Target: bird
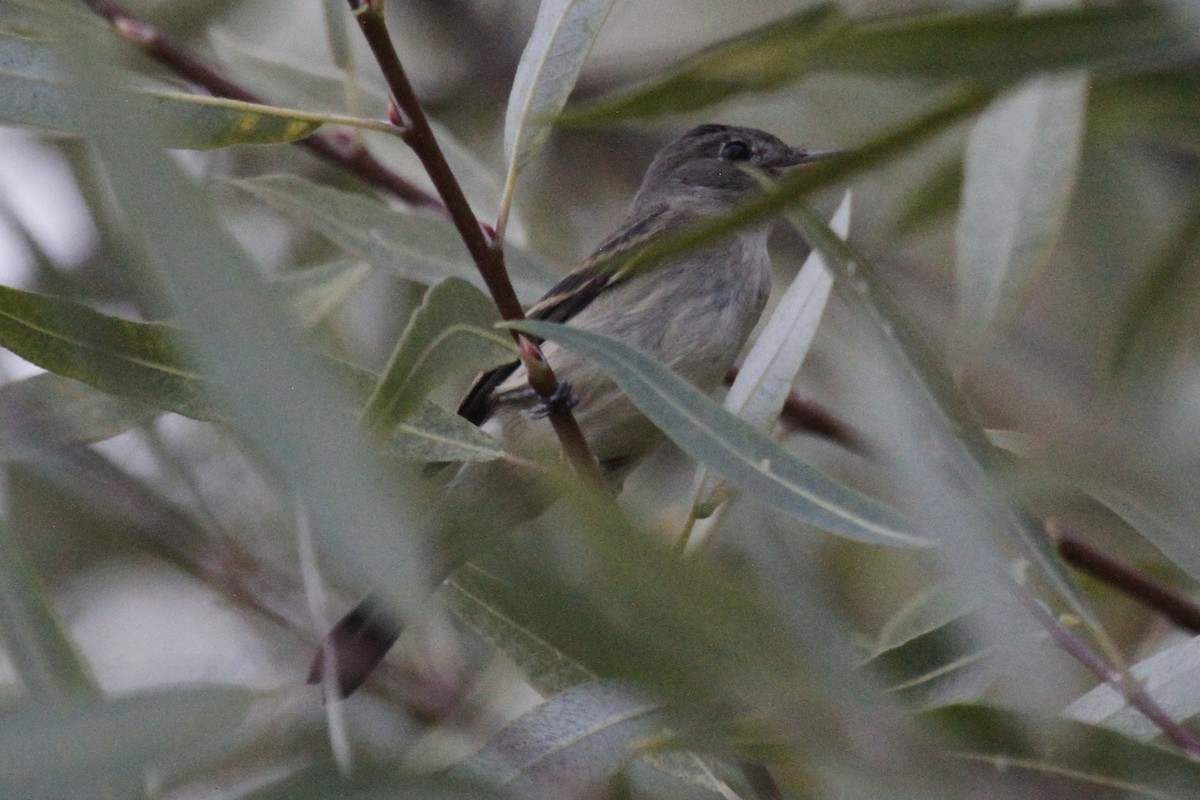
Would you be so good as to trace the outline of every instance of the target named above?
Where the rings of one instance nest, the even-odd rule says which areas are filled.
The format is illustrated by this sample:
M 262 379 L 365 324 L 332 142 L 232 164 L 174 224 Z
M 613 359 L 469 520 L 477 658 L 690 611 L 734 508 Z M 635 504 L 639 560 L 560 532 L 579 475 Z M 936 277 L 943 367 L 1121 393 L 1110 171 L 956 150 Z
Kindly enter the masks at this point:
M 698 247 L 648 265 L 631 258 L 648 245 L 729 212 L 762 190 L 756 171 L 774 179 L 785 170 L 830 157 L 839 151 L 797 148 L 762 130 L 721 124 L 695 126 L 660 150 L 653 158 L 622 224 L 574 271 L 561 278 L 526 314 L 528 318 L 565 324 L 615 338 L 654 357 L 705 392 L 713 391 L 732 367 L 767 303 L 772 278 L 767 243 L 771 220 L 765 220 Z M 630 471 L 665 438 L 596 364 L 552 342 L 544 342 L 541 350 L 560 382 L 561 393 L 553 400 L 543 400 L 529 385 L 525 368 L 518 360 L 478 375 L 464 396 L 456 412 L 497 439 L 513 454 L 542 461 L 558 451 L 558 440 L 546 419 L 549 403 L 568 402 L 605 479 L 616 491 Z M 443 506 L 487 509 L 486 524 L 504 530 L 539 515 L 554 502 L 554 494 L 535 473 L 515 467 L 509 460 L 456 465 L 443 490 Z M 322 647 L 333 650 L 343 697 L 358 688 L 398 638 L 402 628 L 370 594 L 332 628 Z M 309 683 L 322 682 L 326 660 L 322 650 L 309 671 Z

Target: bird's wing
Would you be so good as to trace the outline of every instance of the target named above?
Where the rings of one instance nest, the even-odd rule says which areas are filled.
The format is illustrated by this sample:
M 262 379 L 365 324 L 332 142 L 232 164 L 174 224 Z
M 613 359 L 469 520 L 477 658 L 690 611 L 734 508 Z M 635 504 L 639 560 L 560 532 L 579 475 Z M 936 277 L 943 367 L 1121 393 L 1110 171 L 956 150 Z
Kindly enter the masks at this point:
M 622 271 L 623 257 L 662 231 L 671 214 L 666 204 L 654 208 L 627 223 L 597 248 L 581 267 L 560 279 L 525 315 L 531 319 L 565 323 L 577 315 L 604 291 L 628 278 L 628 273 Z M 480 426 L 491 414 L 495 391 L 520 365 L 515 361 L 480 374 L 475 380 L 458 407 L 457 414 Z

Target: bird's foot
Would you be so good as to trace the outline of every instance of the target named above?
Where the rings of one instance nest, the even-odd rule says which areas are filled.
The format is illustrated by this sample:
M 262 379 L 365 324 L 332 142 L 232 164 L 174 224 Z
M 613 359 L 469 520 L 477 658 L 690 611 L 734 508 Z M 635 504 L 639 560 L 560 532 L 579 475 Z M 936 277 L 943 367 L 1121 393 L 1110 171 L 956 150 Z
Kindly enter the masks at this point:
M 568 382 L 560 382 L 555 391 L 550 397 L 543 399 L 528 412 L 530 417 L 537 419 L 544 418 L 557 411 L 573 408 L 579 404 L 579 399 Z

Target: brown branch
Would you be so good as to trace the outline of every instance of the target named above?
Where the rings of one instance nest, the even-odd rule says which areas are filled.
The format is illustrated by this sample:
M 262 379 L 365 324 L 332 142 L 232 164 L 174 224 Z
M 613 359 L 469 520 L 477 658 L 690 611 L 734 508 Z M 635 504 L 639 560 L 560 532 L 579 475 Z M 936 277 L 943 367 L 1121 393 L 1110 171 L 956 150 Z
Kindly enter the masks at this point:
M 1132 565 L 1099 550 L 1063 529 L 1058 523 L 1047 523 L 1047 530 L 1057 547 L 1059 553 L 1066 562 L 1128 595 L 1161 614 L 1183 629 L 1200 634 L 1200 607 L 1190 599 L 1159 582 L 1152 579 Z
M 387 28 L 380 0 L 347 0 L 389 88 L 394 104 L 390 120 L 398 126 L 402 137 L 423 164 L 461 238 L 467 247 L 502 317 L 510 322 L 524 320 L 524 313 L 509 279 L 504 261 L 503 243 L 491 228 L 479 222 L 444 156 L 399 58 Z M 533 340 L 522 334 L 514 333 L 532 387 L 547 405 L 549 419 L 571 464 L 579 474 L 601 482 L 601 472 L 567 403 L 562 401 L 563 387 Z
M 1029 594 L 1021 587 L 1010 581 L 1009 588 L 1016 594 L 1027 609 L 1050 635 L 1056 644 L 1121 694 L 1129 704 L 1158 727 L 1164 735 L 1193 758 L 1200 758 L 1200 741 L 1186 728 L 1176 721 L 1156 702 L 1143 685 L 1135 680 L 1126 672 L 1112 668 L 1103 658 L 1064 625 L 1040 602 Z
M 160 29 L 108 0 L 85 0 L 95 13 L 109 22 L 119 34 L 179 76 L 217 96 L 245 102 L 264 103 L 263 99 L 223 76 L 211 66 L 163 33 Z M 296 142 L 323 160 L 346 170 L 369 184 L 385 191 L 411 205 L 444 215 L 448 211 L 436 198 L 387 167 L 354 137 L 341 133 L 322 133 L 318 132 Z

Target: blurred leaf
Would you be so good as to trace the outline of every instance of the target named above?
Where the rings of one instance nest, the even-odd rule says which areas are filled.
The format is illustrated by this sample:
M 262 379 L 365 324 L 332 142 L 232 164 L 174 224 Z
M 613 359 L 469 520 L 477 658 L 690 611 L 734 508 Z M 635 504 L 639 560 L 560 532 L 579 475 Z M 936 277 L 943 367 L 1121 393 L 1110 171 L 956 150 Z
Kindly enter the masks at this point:
M 972 618 L 977 610 L 940 586 L 920 594 L 892 618 L 881 634 L 875 650 L 863 666 L 878 674 L 891 693 L 914 706 L 927 707 L 978 699 L 994 676 L 984 666 L 993 648 L 979 641 L 979 625 Z
M 544 143 L 550 132 L 554 119 L 563 108 L 614 0 L 542 0 L 535 23 L 516 70 L 506 112 L 504 131 L 505 156 L 508 163 L 505 194 L 506 202 L 513 194 L 518 176 Z
M 679 708 L 711 712 L 714 699 L 738 697 L 740 703 L 770 702 L 775 709 L 787 708 L 808 690 L 804 680 L 805 654 L 788 636 L 787 627 L 751 583 L 724 573 L 705 559 L 681 559 L 643 533 L 629 528 L 609 498 L 569 491 L 553 517 L 497 544 L 503 588 L 486 583 L 473 586 L 510 621 L 597 676 L 647 687 Z
M 1138 498 L 1128 491 L 1109 486 L 1087 485 L 1080 487 L 1089 495 L 1108 509 L 1148 541 L 1175 565 L 1195 581 L 1200 584 L 1200 545 L 1192 529 L 1192 519 L 1187 519 L 1183 525 L 1173 524 L 1150 502 Z
M 1144 64 L 1186 60 L 1195 48 L 1168 13 L 1153 4 L 1135 4 L 1023 15 L 1005 10 L 983 10 L 970 13 L 929 12 L 887 19 L 850 22 L 828 7 L 807 9 L 705 50 L 662 78 L 617 97 L 589 104 L 566 114 L 563 121 L 574 124 L 614 122 L 697 110 L 741 93 L 776 89 L 807 74 L 835 72 L 928 78 L 942 81 L 971 80 L 998 87 L 1044 72 L 1071 69 L 1141 68 Z
M 94 389 L 83 383 L 50 373 L 44 373 L 0 386 L 0 459 L 26 458 L 49 447 L 99 442 L 151 421 L 162 412 L 156 407 Z
M 920 717 L 946 737 L 952 755 L 999 770 L 1028 775 L 1037 787 L 1039 781 L 1046 782 L 1047 797 L 1132 797 L 1159 800 L 1183 800 L 1194 797 L 1196 785 L 1200 785 L 1200 764 L 1175 752 L 1143 743 L 1103 728 L 981 705 L 959 705 L 923 713 Z
M 386 432 L 410 415 L 431 390 L 451 375 L 481 371 L 512 360 L 517 356 L 511 338 L 494 330 L 492 326 L 501 319 L 489 297 L 464 280 L 451 277 L 436 284 L 427 291 L 420 306 L 412 314 L 373 392 L 366 403 L 362 417 L 371 429 Z
M 765 324 L 739 369 L 737 376 L 724 399 L 723 408 L 740 417 L 762 433 L 769 433 L 777 420 L 815 335 L 832 286 L 832 278 L 819 251 L 813 250 Z M 696 518 L 706 518 L 724 498 L 716 499 L 717 484 L 702 466 L 697 472 L 695 498 L 692 512 Z M 848 237 L 851 197 L 847 190 L 830 224 L 841 237 Z
M 0 637 L 22 683 L 29 695 L 41 704 L 64 711 L 81 702 L 98 699 L 101 693 L 88 666 L 74 646 L 53 607 L 45 586 L 30 564 L 18 541 L 4 522 L 0 527 Z M 9 719 L 0 712 L 0 744 L 5 738 Z M 6 755 L 0 752 L 0 776 L 8 774 L 3 767 Z M 6 778 L 0 777 L 0 787 Z
M 54 441 L 81 443 L 109 438 L 153 417 L 159 409 L 202 420 L 219 421 L 225 418 L 215 399 L 221 395 L 213 380 L 196 372 L 183 352 L 181 331 L 166 324 L 137 322 L 105 315 L 78 303 L 0 286 L 0 344 L 35 364 L 74 381 L 48 376 L 0 387 L 0 423 L 9 414 L 19 438 L 11 438 L 5 446 L 18 448 L 39 443 L 30 441 L 31 426 L 45 425 L 44 434 L 61 438 Z M 489 460 L 503 453 L 496 441 L 476 427 L 426 403 L 419 403 L 412 416 L 390 439 L 387 448 L 394 454 L 417 460 Z M 324 360 L 349 386 L 359 386 L 364 395 L 379 381 L 372 373 L 349 365 Z M 345 413 L 346 424 L 353 424 L 352 416 Z M 310 285 L 306 291 L 324 292 Z M 117 397 L 130 397 L 135 403 Z
M 132 117 L 153 127 L 168 146 L 192 149 L 209 149 L 241 144 L 269 144 L 290 142 L 311 134 L 328 121 L 347 123 L 347 119 L 208 96 L 114 86 L 112 101 Z M 0 120 L 73 133 L 86 134 L 86 124 L 81 125 L 69 104 L 70 91 L 56 62 L 58 44 L 48 34 L 0 26 Z
M 975 610 L 975 604 L 967 600 L 944 583 L 937 583 L 914 596 L 889 618 L 880 632 L 872 655 L 898 647 L 922 635 L 938 629 L 961 618 Z
M 1131 375 L 1152 375 L 1161 371 L 1179 347 L 1180 331 L 1191 318 L 1186 300 L 1193 295 L 1195 266 L 1200 256 L 1200 198 L 1192 198 L 1192 211 L 1172 234 L 1163 252 L 1151 262 L 1149 271 L 1140 281 L 1125 308 L 1121 309 L 1112 358 L 1112 370 L 1118 374 Z
M 1124 76 L 1098 82 L 1090 89 L 1087 115 L 1089 136 L 1097 140 L 1114 139 L 1142 139 L 1194 151 L 1200 150 L 1200 77 L 1194 70 L 1181 69 Z
M 443 597 L 456 617 L 510 659 L 522 672 L 533 688 L 544 696 L 553 696 L 572 687 L 594 680 L 597 675 L 566 655 L 514 618 L 509 607 L 521 608 L 522 598 L 513 597 L 514 586 L 496 577 L 477 564 L 468 563 L 454 572 L 441 589 Z
M 663 704 L 637 695 L 629 689 L 612 683 L 595 681 L 569 689 L 552 697 L 509 724 L 493 737 L 462 768 L 470 774 L 476 774 L 523 795 L 533 795 L 539 790 L 553 790 L 554 795 L 575 798 L 593 797 L 612 781 L 621 767 L 632 757 L 631 749 L 635 740 L 659 733 L 664 725 Z
M 398 769 L 393 761 L 373 761 L 360 759 L 355 762 L 352 776 L 343 775 L 332 763 L 320 762 L 314 766 L 308 764 L 279 780 L 279 771 L 269 775 L 276 781 L 264 787 L 259 786 L 236 796 L 242 800 L 396 800 L 402 798 L 429 800 L 519 800 L 515 796 L 489 784 L 439 776 L 417 775 Z
M 284 293 L 289 304 L 298 315 L 305 327 L 313 327 L 321 322 L 347 299 L 374 270 L 372 266 L 357 259 L 340 259 L 331 262 L 288 273 L 272 282 Z
M 63 709 L 40 705 L 0 712 L 0 789 L 5 797 L 45 796 L 44 792 L 85 776 L 94 783 L 110 775 L 139 775 L 163 758 L 177 759 L 201 745 L 219 742 L 231 736 L 249 712 L 253 695 L 249 690 L 233 687 L 187 687 L 144 692 L 114 700 L 98 701 Z
M 556 342 L 590 358 L 613 378 L 634 404 L 688 454 L 747 491 L 817 527 L 854 540 L 890 546 L 911 547 L 929 544 L 910 530 L 908 523 L 894 510 L 838 482 L 777 445 L 750 424 L 728 412 L 668 368 L 618 340 L 577 328 L 545 322 L 525 321 L 511 326 Z
M 960 158 L 955 158 L 940 167 L 927 173 L 922 182 L 907 198 L 895 224 L 896 231 L 901 234 L 912 233 L 924 226 L 949 215 L 958 208 L 963 180 L 963 164 Z
M 355 77 L 361 108 L 352 105 L 348 108 L 346 77 L 342 74 L 323 70 L 310 60 L 303 63 L 286 62 L 265 56 L 253 49 L 263 47 L 260 42 L 250 43 L 217 30 L 212 35 L 214 50 L 243 85 L 279 104 L 308 109 L 325 109 L 361 115 L 383 115 L 388 105 L 388 96 L 381 80 L 369 71 Z M 430 124 L 449 165 L 473 205 L 494 208 L 498 205 L 501 191 L 499 175 L 443 125 L 431 119 Z M 365 130 L 360 132 L 368 148 L 385 164 L 421 186 L 432 189 L 432 185 L 419 160 L 408 146 L 392 134 Z M 338 10 L 343 17 L 346 12 L 344 5 Z
M 0 344 L 23 358 L 54 373 L 83 382 L 105 392 L 132 398 L 197 419 L 216 419 L 219 415 L 209 399 L 215 387 L 212 381 L 185 365 L 183 345 L 178 331 L 164 324 L 135 322 L 102 314 L 76 302 L 0 286 Z
M 1141 684 L 1168 716 L 1178 721 L 1186 721 L 1200 714 L 1200 636 L 1166 648 L 1132 666 L 1130 672 L 1133 678 Z M 1161 729 L 1130 706 L 1124 696 L 1107 684 L 1101 684 L 1072 702 L 1063 712 L 1066 717 L 1087 723 L 1101 725 L 1140 740 L 1154 739 L 1162 733 Z
M 1099 625 L 1037 521 L 1001 493 L 994 481 L 990 444 L 940 362 L 895 303 L 873 267 L 809 210 L 797 205 L 787 217 L 813 248 L 822 250 L 828 262 L 839 294 L 868 326 L 904 384 L 903 390 L 923 423 L 922 437 L 933 437 L 933 446 L 927 450 L 941 463 L 937 473 L 953 476 L 953 485 L 990 527 L 1011 537 L 1033 561 L 1060 596 L 1068 602 L 1077 614 L 1098 629 Z M 942 530 L 943 543 L 956 545 L 962 538 L 958 531 Z M 956 522 L 960 527 L 968 523 L 962 518 Z M 954 534 L 957 541 L 944 540 Z
M 1043 271 L 1064 224 L 1077 173 L 1083 136 L 1087 75 L 1074 73 L 1060 76 L 1033 78 L 997 100 L 978 120 L 967 141 L 962 198 L 957 231 L 957 268 L 959 295 L 959 329 L 965 358 L 985 343 L 987 335 L 1011 320 Z
M 314 230 L 348 252 L 410 280 L 431 285 L 448 276 L 460 277 L 482 287 L 482 280 L 453 224 L 445 218 L 396 211 L 364 196 L 318 185 L 297 176 L 277 175 L 228 182 L 246 191 L 281 213 Z M 540 296 L 553 278 L 554 269 L 516 247 L 506 247 L 506 260 L 514 285 L 522 297 Z
M 105 91 L 112 79 L 113 66 L 82 35 L 63 48 L 63 63 L 76 82 L 71 110 L 90 121 L 89 140 L 103 164 L 111 195 L 125 218 L 138 221 L 138 240 L 148 264 L 160 272 L 178 304 L 178 320 L 203 371 L 221 386 L 222 403 L 231 424 L 282 484 L 304 504 L 327 569 L 348 580 L 376 586 L 404 620 L 417 615 L 433 586 L 423 548 L 426 532 L 415 523 L 424 500 L 405 474 L 416 472 L 393 461 L 385 465 L 343 410 L 351 403 L 350 395 L 323 360 L 305 345 L 305 334 L 219 220 L 207 192 L 194 183 L 149 132 L 106 101 Z
M 427 400 L 420 403 L 410 416 L 397 426 L 383 444 L 384 451 L 398 457 L 419 462 L 486 461 L 498 458 L 506 453 L 497 440 L 464 418 Z

